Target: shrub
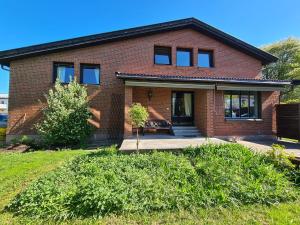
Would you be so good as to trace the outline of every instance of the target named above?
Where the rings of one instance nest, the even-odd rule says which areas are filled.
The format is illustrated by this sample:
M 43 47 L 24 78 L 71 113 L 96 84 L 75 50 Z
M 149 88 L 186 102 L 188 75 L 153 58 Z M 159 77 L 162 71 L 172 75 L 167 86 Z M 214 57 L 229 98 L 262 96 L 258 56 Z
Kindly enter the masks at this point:
M 72 146 L 84 142 L 89 135 L 91 130 L 91 128 L 87 121 L 91 117 L 88 108 L 87 93 L 86 88 L 78 84 L 75 80 L 66 85 L 61 85 L 58 80 L 55 84 L 54 90 L 50 90 L 48 96 L 46 96 L 47 106 L 43 110 L 44 119 L 38 124 L 36 126 L 38 132 L 41 136 L 43 141 L 50 146 Z
M 15 213 L 35 217 L 63 219 L 75 217 L 98 217 L 110 214 L 116 214 L 136 212 L 147 212 L 167 210 L 190 209 L 197 207 L 224 206 L 257 203 L 270 204 L 295 198 L 297 192 L 283 174 L 275 170 L 273 165 L 266 162 L 264 158 L 237 144 L 230 144 L 226 145 L 207 145 L 195 148 L 186 149 L 183 154 L 175 155 L 171 153 L 136 154 L 130 155 L 116 154 L 115 147 L 79 157 L 59 169 L 48 174 L 32 184 L 26 190 L 19 194 L 15 198 L 6 209 Z
M 6 128 L 0 128 L 0 141 L 4 141 L 5 140 L 6 132 Z

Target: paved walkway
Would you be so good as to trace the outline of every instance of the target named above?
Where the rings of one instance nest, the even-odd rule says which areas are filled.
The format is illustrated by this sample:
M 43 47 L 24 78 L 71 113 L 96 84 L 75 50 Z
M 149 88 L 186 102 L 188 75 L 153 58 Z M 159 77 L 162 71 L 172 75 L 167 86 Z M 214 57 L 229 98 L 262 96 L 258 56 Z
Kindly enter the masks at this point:
M 142 150 L 170 150 L 183 149 L 190 146 L 195 147 L 199 145 L 210 143 L 220 144 L 221 143 L 226 143 L 226 141 L 219 139 L 215 138 L 195 137 L 194 138 L 190 137 L 177 137 L 170 135 L 166 135 L 163 134 L 159 135 L 149 135 L 141 136 L 140 139 L 139 149 Z M 132 138 L 124 139 L 122 144 L 119 150 L 131 152 L 136 150 L 136 139 L 137 138 L 133 137 Z
M 273 144 L 277 144 L 284 145 L 287 152 L 288 153 L 294 155 L 295 157 L 300 159 L 300 143 L 296 143 L 284 141 L 262 140 L 252 141 L 239 140 L 238 143 L 239 143 L 250 148 L 255 151 L 264 152 L 268 151 L 272 149 L 271 146 Z

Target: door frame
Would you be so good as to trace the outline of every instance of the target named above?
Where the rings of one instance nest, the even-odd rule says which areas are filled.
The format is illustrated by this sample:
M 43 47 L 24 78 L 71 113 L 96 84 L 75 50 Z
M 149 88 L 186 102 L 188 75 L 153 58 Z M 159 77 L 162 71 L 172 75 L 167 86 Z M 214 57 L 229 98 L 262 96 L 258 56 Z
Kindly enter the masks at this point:
M 180 126 L 193 126 L 194 124 L 194 120 L 195 118 L 194 113 L 195 115 L 194 110 L 194 91 L 186 91 L 178 90 L 180 91 L 172 90 L 171 93 L 171 121 L 173 125 Z M 191 122 L 187 124 L 180 124 L 180 122 L 176 122 L 174 121 L 173 112 L 173 93 L 189 93 L 193 96 L 191 96 L 192 105 L 191 103 L 192 108 L 191 111 L 192 115 L 191 118 Z

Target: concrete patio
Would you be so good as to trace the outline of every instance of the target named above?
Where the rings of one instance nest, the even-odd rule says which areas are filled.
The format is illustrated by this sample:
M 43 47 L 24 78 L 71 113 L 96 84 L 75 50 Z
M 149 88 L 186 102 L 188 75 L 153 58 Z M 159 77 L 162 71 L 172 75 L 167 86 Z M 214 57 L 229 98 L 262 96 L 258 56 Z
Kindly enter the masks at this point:
M 148 134 L 144 136 L 140 136 L 140 141 L 139 148 L 141 151 L 158 150 L 178 150 L 183 149 L 190 146 L 195 147 L 201 145 L 210 143 L 215 144 L 229 143 L 229 142 L 219 138 L 193 137 L 176 137 L 172 135 L 164 134 Z M 264 152 L 271 150 L 271 145 L 275 143 L 276 144 L 284 145 L 287 152 L 293 155 L 300 160 L 300 143 L 295 143 L 291 142 L 267 139 L 261 139 L 259 140 L 238 140 L 237 143 L 241 144 L 253 150 L 253 151 Z M 136 151 L 136 136 L 129 137 L 131 138 L 124 139 L 119 150 L 126 152 L 132 152 Z
M 164 134 L 157 134 L 153 135 L 149 134 L 150 135 L 140 136 L 140 138 L 139 149 L 143 151 L 144 150 L 174 150 L 183 149 L 190 146 L 195 147 L 199 145 L 210 143 L 220 144 L 221 143 L 226 143 L 226 141 L 216 138 L 194 137 L 176 137 L 172 135 Z M 119 150 L 121 151 L 132 152 L 136 150 L 136 138 L 137 137 L 133 136 L 131 137 L 123 140 L 122 144 Z

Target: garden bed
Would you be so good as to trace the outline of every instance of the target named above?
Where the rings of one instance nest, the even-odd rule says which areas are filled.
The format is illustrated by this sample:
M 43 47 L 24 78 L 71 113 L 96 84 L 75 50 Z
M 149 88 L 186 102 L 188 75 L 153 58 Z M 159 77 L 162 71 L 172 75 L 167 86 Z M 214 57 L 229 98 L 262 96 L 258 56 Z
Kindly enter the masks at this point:
M 298 189 L 288 178 L 285 172 L 277 169 L 267 157 L 257 154 L 238 144 L 227 144 L 225 145 L 207 145 L 196 148 L 187 149 L 182 153 L 175 154 L 163 152 L 158 153 L 125 155 L 118 153 L 113 148 L 79 157 L 66 165 L 42 177 L 13 199 L 5 209 L 15 214 L 35 218 L 58 219 L 95 218 L 111 215 L 118 215 L 132 213 L 146 213 L 187 210 L 192 211 L 199 208 L 222 207 L 232 207 L 255 204 L 270 205 L 282 202 L 291 201 L 297 199 Z

